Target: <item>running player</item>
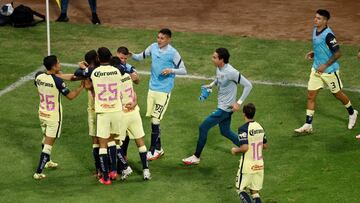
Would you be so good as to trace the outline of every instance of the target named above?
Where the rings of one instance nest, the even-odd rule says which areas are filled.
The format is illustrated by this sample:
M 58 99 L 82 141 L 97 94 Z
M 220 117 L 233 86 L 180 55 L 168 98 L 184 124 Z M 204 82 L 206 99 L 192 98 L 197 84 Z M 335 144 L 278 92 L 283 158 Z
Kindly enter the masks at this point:
M 35 76 L 35 84 L 37 87 L 40 98 L 39 111 L 39 115 L 40 123 L 44 137 L 43 142 L 43 147 L 38 166 L 33 178 L 38 180 L 47 177 L 42 172 L 46 164 L 50 159 L 52 147 L 56 139 L 60 137 L 62 121 L 62 109 L 60 93 L 65 96 L 70 100 L 71 100 L 78 96 L 83 88 L 84 85 L 82 81 L 80 87 L 72 91 L 68 89 L 62 79 L 54 75 L 59 73 L 61 69 L 60 63 L 58 59 L 55 55 L 51 55 L 44 58 L 43 63 L 47 71 L 45 72 L 38 72 Z
M 151 117 L 151 126 L 152 130 L 151 137 L 151 143 L 150 150 L 147 155 L 148 160 L 156 160 L 165 153 L 161 146 L 160 133 L 160 122 L 162 119 L 168 106 L 171 94 L 174 84 L 175 75 L 183 75 L 187 74 L 185 66 L 178 51 L 174 47 L 170 45 L 172 33 L 170 29 L 164 28 L 159 31 L 157 35 L 157 43 L 154 43 L 147 47 L 144 51 L 139 54 L 133 54 L 132 58 L 138 61 L 147 58 L 151 58 L 151 72 L 149 84 L 149 89 L 147 99 L 147 111 L 146 116 Z
M 199 127 L 199 135 L 196 149 L 194 154 L 191 156 L 182 160 L 185 165 L 199 164 L 202 151 L 205 146 L 209 130 L 214 126 L 218 124 L 222 135 L 231 140 L 235 145 L 239 146 L 240 144 L 238 137 L 230 128 L 232 114 L 237 111 L 252 89 L 252 85 L 239 71 L 232 67 L 229 63 L 230 54 L 226 48 L 217 48 L 213 54 L 212 60 L 216 68 L 216 79 L 210 84 L 205 87 L 210 88 L 217 84 L 218 88 L 218 108 L 207 117 Z M 240 83 L 244 88 L 240 98 L 236 103 L 237 87 Z
M 311 133 L 313 129 L 312 126 L 313 117 L 315 112 L 315 106 L 316 98 L 320 89 L 322 89 L 325 85 L 329 87 L 331 92 L 335 97 L 338 100 L 344 105 L 348 112 L 349 116 L 348 129 L 354 128 L 357 119 L 358 111 L 353 109 L 352 105 L 349 99 L 342 90 L 343 86 L 339 74 L 340 65 L 337 61 L 341 56 L 340 47 L 331 29 L 327 25 L 328 21 L 330 18 L 330 13 L 326 10 L 320 9 L 315 13 L 314 26 L 312 38 L 313 44 L 313 51 L 308 52 L 305 57 L 307 60 L 313 60 L 313 63 L 308 84 L 306 119 L 305 124 L 299 128 L 293 130 L 298 133 Z

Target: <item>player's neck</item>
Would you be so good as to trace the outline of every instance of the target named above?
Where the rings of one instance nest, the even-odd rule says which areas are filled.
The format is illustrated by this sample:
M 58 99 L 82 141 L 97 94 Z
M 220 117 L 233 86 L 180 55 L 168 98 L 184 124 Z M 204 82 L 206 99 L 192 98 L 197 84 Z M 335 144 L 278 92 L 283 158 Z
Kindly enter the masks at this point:
M 219 64 L 218 68 L 220 69 L 224 68 L 226 64 L 224 63 L 220 63 L 222 64 Z
M 245 121 L 246 123 L 254 121 L 254 119 L 249 119 L 245 117 Z
M 47 72 L 45 72 L 49 75 L 56 74 L 58 73 L 54 70 L 47 70 Z
M 321 32 L 323 30 L 327 27 L 326 23 L 325 25 L 318 26 L 317 28 L 317 32 Z

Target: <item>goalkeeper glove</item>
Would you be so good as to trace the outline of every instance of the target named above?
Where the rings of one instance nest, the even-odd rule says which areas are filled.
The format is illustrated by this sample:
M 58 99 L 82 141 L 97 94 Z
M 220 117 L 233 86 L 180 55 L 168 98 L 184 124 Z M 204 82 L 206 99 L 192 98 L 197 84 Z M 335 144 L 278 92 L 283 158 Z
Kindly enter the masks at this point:
M 212 91 L 212 89 L 204 86 L 201 86 L 201 94 L 199 98 L 200 101 L 202 101 L 206 100 Z

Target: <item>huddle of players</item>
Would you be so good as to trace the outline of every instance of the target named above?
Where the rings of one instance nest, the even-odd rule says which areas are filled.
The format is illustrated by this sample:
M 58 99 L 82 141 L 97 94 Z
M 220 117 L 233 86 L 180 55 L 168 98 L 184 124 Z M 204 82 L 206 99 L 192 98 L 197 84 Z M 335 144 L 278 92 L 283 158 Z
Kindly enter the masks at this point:
M 152 59 L 151 75 L 149 85 L 147 116 L 151 116 L 152 127 L 151 146 L 148 153 L 143 140 L 144 135 L 136 94 L 133 89 L 132 83 L 138 83 L 139 79 L 133 67 L 126 63 L 127 57 L 131 55 L 125 46 L 118 48 L 116 57 L 112 57 L 111 52 L 105 47 L 99 48 L 97 52 L 93 50 L 85 54 L 85 62 L 79 63 L 80 68 L 73 74 L 60 74 L 60 61 L 54 55 L 43 58 L 47 72 L 37 74 L 35 78 L 40 97 L 39 115 L 45 139 L 38 167 L 33 177 L 38 180 L 46 177 L 42 172 L 45 166 L 54 167 L 58 165 L 50 160 L 51 148 L 56 138 L 60 135 L 62 115 L 60 93 L 69 98 L 75 98 L 83 88 L 88 89 L 88 112 L 89 130 L 93 143 L 93 152 L 97 174 L 100 184 L 111 184 L 111 179 L 116 179 L 119 173 L 124 180 L 133 171 L 127 164 L 125 156 L 127 147 L 126 135 L 135 140 L 138 147 L 143 169 L 144 180 L 151 178 L 147 160 L 155 160 L 164 154 L 160 141 L 160 121 L 166 110 L 174 83 L 175 74 L 186 74 L 185 66 L 178 52 L 170 45 L 171 31 L 167 29 L 163 29 L 158 32 L 157 43 L 152 44 L 143 52 L 139 54 L 133 54 L 132 58 L 136 60 L 142 60 L 148 57 Z M 219 119 L 215 118 L 215 123 L 207 125 L 207 132 L 200 131 L 199 140 L 202 144 L 198 151 L 204 148 L 208 130 L 218 122 L 221 129 L 227 129 L 224 134 L 238 146 L 232 149 L 232 153 L 242 153 L 246 155 L 241 158 L 236 184 L 241 197 L 248 199 L 244 190 L 250 186 L 254 198 L 260 199 L 258 192 L 262 188 L 263 175 L 262 146 L 266 144 L 266 139 L 262 126 L 253 120 L 255 112 L 255 106 L 251 103 L 244 106 L 243 111 L 246 122 L 239 130 L 240 136 L 234 136 L 230 129 L 230 124 L 232 112 L 237 111 L 242 103 L 248 95 L 252 87 L 249 81 L 228 63 L 230 55 L 226 48 L 218 48 L 214 53 L 212 59 L 217 70 L 215 82 L 206 88 L 211 88 L 216 85 L 219 89 L 219 107 L 216 111 L 223 116 Z M 79 88 L 71 92 L 62 80 L 77 80 L 78 78 L 83 80 Z M 48 120 L 43 116 L 50 113 L 42 107 L 54 105 L 49 111 L 61 116 Z M 239 101 L 235 102 L 238 83 L 244 86 L 244 91 Z M 256 150 L 257 159 L 253 162 L 251 154 L 246 152 Z M 254 177 L 245 175 L 244 171 L 251 174 L 259 172 L 258 176 Z M 56 97 L 42 97 L 43 93 L 50 93 Z M 197 164 L 201 161 L 199 157 L 195 162 L 183 162 L 187 164 Z M 54 140 L 48 145 L 47 136 L 52 136 Z M 52 85 L 43 85 L 43 81 L 48 81 Z M 213 119 L 215 115 L 211 114 L 209 118 Z M 52 131 L 56 132 L 54 137 Z
M 60 64 L 56 56 L 47 56 L 44 60 L 44 64 L 47 69 L 47 73 L 39 73 L 36 75 L 35 82 L 39 90 L 40 100 L 39 112 L 40 120 L 47 119 L 48 121 L 42 125 L 43 133 L 46 141 L 49 136 L 53 137 L 51 143 L 45 142 L 37 171 L 34 175 L 34 179 L 46 178 L 42 171 L 50 159 L 51 148 L 55 140 L 60 134 L 62 117 L 61 112 L 60 92 L 67 97 L 70 93 L 62 79 L 71 80 L 81 79 L 84 80 L 73 98 L 77 96 L 85 86 L 88 90 L 88 111 L 89 133 L 92 137 L 93 145 L 93 152 L 97 173 L 99 180 L 102 184 L 111 184 L 111 179 L 116 180 L 119 173 L 122 179 L 124 179 L 133 172 L 128 165 L 120 150 L 121 140 L 125 139 L 126 134 L 132 137 L 135 141 L 138 147 L 141 161 L 143 166 L 143 175 L 145 180 L 151 179 L 151 175 L 148 167 L 147 156 L 147 150 L 143 139 L 144 135 L 136 94 L 133 88 L 133 81 L 138 83 L 139 79 L 133 67 L 126 63 L 126 57 L 129 53 L 126 47 L 120 47 L 117 51 L 118 57 L 112 57 L 110 50 L 102 46 L 96 53 L 95 49 L 85 54 L 85 62 L 80 62 L 80 68 L 75 71 L 74 75 L 64 74 L 60 74 Z M 59 124 L 53 128 L 52 123 Z M 57 117 L 49 118 L 53 115 L 58 115 Z M 48 64 L 49 59 L 53 63 Z M 57 167 L 56 163 L 51 166 Z

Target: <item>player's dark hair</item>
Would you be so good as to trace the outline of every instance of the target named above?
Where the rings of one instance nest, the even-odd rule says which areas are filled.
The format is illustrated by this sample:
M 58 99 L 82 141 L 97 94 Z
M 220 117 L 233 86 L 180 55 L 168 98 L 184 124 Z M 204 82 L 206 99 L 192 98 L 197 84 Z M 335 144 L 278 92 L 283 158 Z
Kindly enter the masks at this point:
M 254 104 L 253 103 L 249 103 L 243 106 L 243 112 L 248 119 L 253 119 L 255 115 L 256 109 Z
M 100 63 L 106 63 L 110 62 L 112 55 L 109 49 L 105 47 L 101 47 L 99 48 L 98 48 L 97 52 Z
M 162 29 L 158 32 L 164 35 L 167 35 L 170 39 L 172 37 L 172 33 L 170 29 L 166 28 L 164 28 Z
M 116 56 L 113 56 L 110 61 L 110 65 L 117 67 L 117 66 L 121 64 L 121 60 Z
M 214 51 L 218 54 L 218 58 L 220 59 L 223 59 L 226 64 L 229 62 L 230 55 L 227 49 L 225 48 L 219 48 Z
M 53 66 L 57 64 L 58 62 L 58 60 L 56 56 L 54 55 L 51 55 L 44 57 L 43 62 L 43 64 L 47 70 L 51 70 Z
M 319 11 L 318 9 L 316 13 L 327 18 L 328 21 L 330 19 L 330 15 L 329 11 L 328 11 L 324 9 L 319 9 Z
M 84 57 L 85 61 L 90 65 L 91 64 L 96 65 L 98 61 L 97 52 L 95 50 L 91 50 L 87 52 Z
M 117 51 L 119 53 L 121 53 L 125 55 L 129 55 L 129 51 L 127 47 L 122 46 L 118 48 Z

